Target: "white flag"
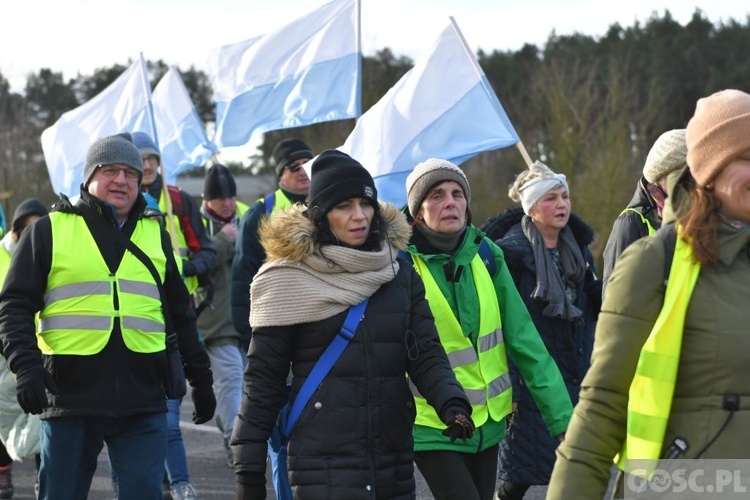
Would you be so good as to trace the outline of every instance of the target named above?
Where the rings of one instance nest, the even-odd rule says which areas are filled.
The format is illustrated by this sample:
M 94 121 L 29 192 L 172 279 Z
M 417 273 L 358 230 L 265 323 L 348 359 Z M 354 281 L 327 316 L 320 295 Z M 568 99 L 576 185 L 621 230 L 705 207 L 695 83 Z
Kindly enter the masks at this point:
M 359 38 L 359 0 L 335 0 L 302 17 L 265 35 L 212 51 L 208 62 L 217 110 L 216 131 L 214 141 L 217 147 L 240 146 L 247 143 L 253 133 L 309 125 L 315 123 L 357 117 L 361 112 L 361 51 Z
M 441 34 L 427 55 L 416 62 L 415 66 L 394 85 L 379 102 L 362 115 L 343 146 L 338 149 L 358 160 L 372 174 L 377 186 L 379 199 L 401 206 L 406 203 L 405 179 L 418 163 L 430 158 L 440 158 L 459 164 L 480 152 L 511 146 L 519 141 L 518 135 L 452 17 L 450 24 Z
M 83 105 L 65 113 L 50 127 L 44 130 L 41 136 L 42 148 L 53 189 L 68 196 L 78 195 L 80 191 L 79 187 L 83 180 L 83 169 L 88 146 L 98 138 L 129 130 L 133 130 L 148 117 L 148 91 L 145 63 L 142 58 L 132 64 L 126 71 L 104 90 Z
M 168 184 L 175 184 L 177 175 L 194 167 L 201 166 L 215 154 L 216 148 L 207 138 L 204 125 L 199 116 L 177 69 L 172 66 L 158 83 L 153 91 L 152 100 L 158 140 L 164 170 Z M 131 131 L 143 131 L 152 136 L 150 127 L 141 126 Z

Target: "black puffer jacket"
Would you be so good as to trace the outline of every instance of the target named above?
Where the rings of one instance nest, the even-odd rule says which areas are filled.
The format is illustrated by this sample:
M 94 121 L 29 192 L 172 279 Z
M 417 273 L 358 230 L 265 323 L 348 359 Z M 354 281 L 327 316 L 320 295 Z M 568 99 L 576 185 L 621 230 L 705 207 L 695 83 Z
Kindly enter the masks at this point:
M 547 349 L 559 368 L 574 406 L 577 402 L 581 382 L 589 366 L 593 346 L 595 322 L 601 305 L 601 281 L 595 278 L 593 258 L 588 248 L 593 239 L 593 230 L 576 215 L 571 213 L 568 224 L 589 267 L 583 282 L 578 287 L 575 305 L 585 313 L 582 325 L 542 315 L 547 303 L 530 297 L 536 285 L 536 268 L 533 250 L 521 227 L 522 209 L 514 207 L 500 214 L 485 225 L 487 233 L 503 251 L 511 274 L 521 296 Z M 500 448 L 500 478 L 514 483 L 531 484 L 547 484 L 554 464 L 557 440 L 550 436 L 539 411 L 515 366 L 511 365 L 510 370 L 513 383 L 514 402 L 518 402 L 517 413 L 514 422 Z
M 462 388 L 455 379 L 437 334 L 421 280 L 408 262 L 400 261 L 399 269 L 393 280 L 381 286 L 371 297 L 364 316 L 353 339 L 306 405 L 292 434 L 288 448 L 288 466 L 290 481 L 296 498 L 325 499 L 410 499 L 415 497 L 412 429 L 416 412 L 406 373 L 440 414 L 449 401 L 469 407 Z M 348 311 L 344 311 L 324 320 L 287 326 L 254 328 L 248 356 L 241 410 L 234 427 L 232 442 L 236 472 L 265 473 L 268 438 L 282 402 L 290 361 L 293 373 L 291 403 L 317 361 L 340 329 Z M 289 307 L 294 307 L 294 295 L 290 293 Z M 270 218 L 277 224 L 282 218 Z
M 633 242 L 648 235 L 648 228 L 639 214 L 643 215 L 657 231 L 661 225 L 661 221 L 656 204 L 647 191 L 645 178 L 641 178 L 638 183 L 633 197 L 629 203 L 625 212 L 620 214 L 614 222 L 612 229 L 603 254 L 603 285 L 605 289 L 608 280 L 621 253 Z

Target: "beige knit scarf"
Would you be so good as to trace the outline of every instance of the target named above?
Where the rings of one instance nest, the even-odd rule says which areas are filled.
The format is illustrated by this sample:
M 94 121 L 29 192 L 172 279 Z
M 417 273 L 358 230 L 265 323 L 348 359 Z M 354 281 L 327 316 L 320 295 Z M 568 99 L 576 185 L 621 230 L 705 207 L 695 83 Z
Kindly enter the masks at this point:
M 300 261 L 280 260 L 267 263 L 262 266 L 251 284 L 251 306 L 250 323 L 253 328 L 265 326 L 283 326 L 326 319 L 339 313 L 369 297 L 384 284 L 394 279 L 399 268 L 396 249 L 384 244 L 380 251 L 368 252 L 340 246 L 323 246 L 314 253 Z

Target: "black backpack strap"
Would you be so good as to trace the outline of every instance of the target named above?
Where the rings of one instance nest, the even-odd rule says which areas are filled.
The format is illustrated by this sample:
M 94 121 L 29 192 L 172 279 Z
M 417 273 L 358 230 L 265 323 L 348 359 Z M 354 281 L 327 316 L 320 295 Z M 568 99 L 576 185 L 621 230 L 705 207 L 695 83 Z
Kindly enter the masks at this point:
M 664 284 L 667 284 L 675 251 L 677 234 L 676 227 L 671 223 L 661 227 L 655 234 L 663 241 L 665 251 L 664 272 Z
M 83 218 L 88 227 L 90 232 L 94 233 L 93 228 L 98 227 L 102 230 L 107 231 L 114 241 L 120 244 L 142 262 L 151 274 L 159 293 L 165 322 L 167 337 L 167 348 L 170 349 L 176 348 L 177 342 L 176 332 L 173 326 L 168 304 L 163 288 L 163 285 L 153 263 L 149 257 L 127 237 L 123 233 L 104 221 L 102 217 L 95 213 L 93 209 L 87 205 L 82 204 L 77 207 L 77 211 Z

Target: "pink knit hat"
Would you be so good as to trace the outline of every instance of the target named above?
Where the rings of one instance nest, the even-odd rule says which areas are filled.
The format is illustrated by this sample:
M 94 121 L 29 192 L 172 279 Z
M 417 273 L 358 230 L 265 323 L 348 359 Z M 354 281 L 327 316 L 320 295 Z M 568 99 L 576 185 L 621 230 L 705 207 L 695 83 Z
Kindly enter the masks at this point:
M 695 112 L 687 126 L 686 138 L 687 148 L 687 162 L 690 170 L 698 185 L 706 187 L 727 164 L 746 151 L 750 151 L 750 94 L 738 90 L 727 89 L 698 100 Z

